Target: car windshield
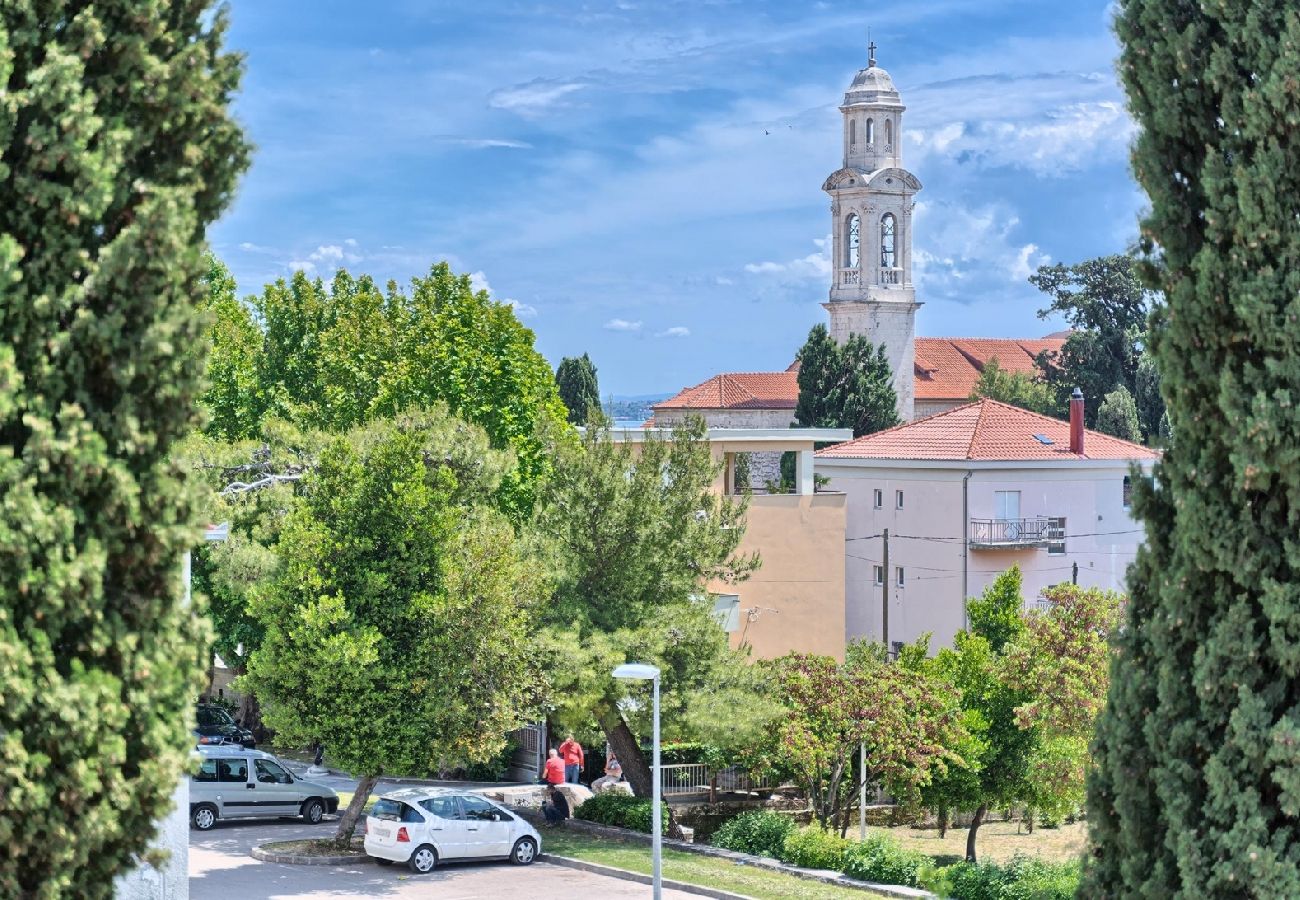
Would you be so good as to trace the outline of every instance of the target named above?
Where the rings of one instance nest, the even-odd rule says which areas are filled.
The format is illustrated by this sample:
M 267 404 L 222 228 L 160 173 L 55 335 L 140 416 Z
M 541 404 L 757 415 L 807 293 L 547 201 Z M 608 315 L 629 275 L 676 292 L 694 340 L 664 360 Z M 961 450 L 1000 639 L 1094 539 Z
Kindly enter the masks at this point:
M 200 706 L 197 711 L 197 722 L 202 727 L 215 727 L 234 724 L 232 717 L 225 710 L 218 707 Z

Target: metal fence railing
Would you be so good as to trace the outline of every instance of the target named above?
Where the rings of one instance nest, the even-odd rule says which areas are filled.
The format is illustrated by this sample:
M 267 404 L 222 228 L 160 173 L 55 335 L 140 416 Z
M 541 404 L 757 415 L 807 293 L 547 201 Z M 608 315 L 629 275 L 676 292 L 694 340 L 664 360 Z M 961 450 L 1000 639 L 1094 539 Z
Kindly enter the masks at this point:
M 710 770 L 705 764 L 675 764 L 662 766 L 662 791 L 664 796 L 726 792 L 750 792 L 773 789 L 776 785 L 767 779 L 755 778 L 745 771 L 737 767 L 730 767 L 719 770 Z

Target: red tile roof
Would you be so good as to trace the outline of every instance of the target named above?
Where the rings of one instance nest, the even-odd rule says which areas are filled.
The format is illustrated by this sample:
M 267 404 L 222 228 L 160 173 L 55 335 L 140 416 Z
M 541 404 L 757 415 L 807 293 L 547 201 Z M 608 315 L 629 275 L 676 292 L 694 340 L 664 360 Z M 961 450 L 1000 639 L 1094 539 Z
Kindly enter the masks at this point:
M 798 395 L 797 372 L 726 373 L 718 375 L 700 384 L 685 389 L 675 396 L 654 405 L 653 409 L 794 409 Z
M 989 360 L 996 358 L 1003 370 L 1034 374 L 1038 372 L 1034 357 L 1044 350 L 1059 351 L 1065 339 L 1060 336 L 1040 339 L 915 338 L 915 398 L 919 400 L 939 400 L 960 401 L 969 398 L 982 370 Z M 797 403 L 799 365 L 797 359 L 783 372 L 724 373 L 681 391 L 678 395 L 654 405 L 654 409 L 793 409 Z
M 1071 454 L 1069 447 L 1069 423 L 989 399 L 981 399 L 917 421 L 839 444 L 818 452 L 817 457 L 885 459 L 1018 461 L 1077 459 L 1157 459 L 1159 454 L 1154 450 L 1095 431 L 1085 431 L 1084 454 Z M 1051 443 L 1041 442 L 1035 435 L 1046 437 Z

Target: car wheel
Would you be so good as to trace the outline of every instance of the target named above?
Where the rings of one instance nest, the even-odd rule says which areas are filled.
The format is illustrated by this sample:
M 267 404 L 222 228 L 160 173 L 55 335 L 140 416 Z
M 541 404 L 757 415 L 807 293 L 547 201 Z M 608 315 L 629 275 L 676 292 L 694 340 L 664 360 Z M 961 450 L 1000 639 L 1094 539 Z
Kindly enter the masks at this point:
M 437 853 L 431 845 L 420 845 L 413 853 L 408 862 L 409 869 L 418 874 L 426 874 L 432 871 L 437 863 Z
M 304 806 L 302 812 L 302 818 L 307 822 L 311 824 L 319 824 L 323 818 L 324 812 L 324 807 L 321 801 L 313 799 L 308 801 Z
M 385 858 L 373 857 L 374 861 L 377 865 L 384 866 L 391 866 L 393 863 L 393 861 Z
M 216 809 L 212 806 L 207 804 L 202 804 L 193 808 L 191 814 L 191 824 L 196 830 L 205 831 L 210 829 L 214 826 L 217 819 Z
M 529 865 L 537 858 L 537 845 L 535 840 L 529 836 L 520 839 L 515 843 L 510 856 L 511 862 L 517 865 Z

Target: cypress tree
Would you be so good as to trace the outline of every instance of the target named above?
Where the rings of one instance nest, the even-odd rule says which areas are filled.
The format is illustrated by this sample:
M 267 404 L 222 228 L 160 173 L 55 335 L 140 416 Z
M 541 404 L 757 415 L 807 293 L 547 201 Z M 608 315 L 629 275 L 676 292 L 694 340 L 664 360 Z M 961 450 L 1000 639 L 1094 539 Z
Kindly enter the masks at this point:
M 1166 297 L 1153 316 L 1150 338 L 1175 439 L 1156 470 L 1156 490 L 1139 483 L 1135 503 L 1148 531 L 1130 575 L 1131 600 L 1116 650 L 1108 707 L 1097 728 L 1097 769 L 1089 785 L 1090 858 L 1081 892 L 1086 897 L 1300 897 L 1300 607 L 1300 419 L 1294 406 L 1300 394 L 1300 233 L 1296 227 L 1300 181 L 1300 10 L 1293 0 L 1122 0 L 1116 27 L 1123 46 L 1121 71 L 1140 130 L 1133 156 L 1135 174 L 1151 199 L 1142 239 L 1155 262 L 1145 267 L 1146 282 Z
M 0 851 L 0 897 L 109 897 L 113 878 L 144 851 L 193 752 L 189 728 L 201 674 L 202 619 L 181 598 L 181 554 L 199 539 L 187 487 L 169 457 L 174 442 L 194 428 L 204 365 L 198 303 L 204 293 L 204 231 L 229 201 L 248 149 L 227 108 L 242 69 L 238 59 L 220 51 L 226 20 L 203 0 L 98 0 L 93 4 L 38 0 L 10 0 L 0 5 L 0 402 Z
M 567 357 L 563 358 L 556 372 L 556 379 L 559 395 L 568 411 L 568 422 L 577 425 L 585 425 L 592 411 L 600 412 L 599 392 L 596 369 L 586 352 L 580 357 L 573 358 Z
M 797 378 L 799 393 L 795 413 L 796 424 L 803 427 L 851 428 L 855 438 L 900 424 L 897 412 L 897 396 L 892 384 L 892 372 L 883 345 L 877 346 L 864 336 L 853 335 L 842 345 L 836 344 L 821 323 L 811 329 L 807 340 L 796 356 L 801 366 Z
M 1132 394 L 1121 384 L 1113 391 L 1106 394 L 1097 413 L 1096 424 L 1097 430 L 1125 440 L 1140 443 L 1142 439 L 1142 433 L 1137 406 Z

